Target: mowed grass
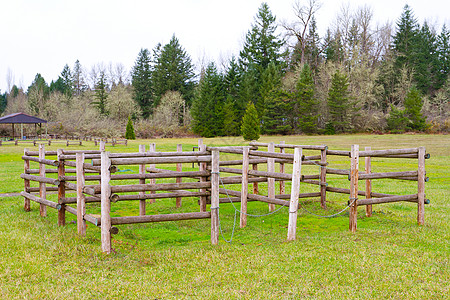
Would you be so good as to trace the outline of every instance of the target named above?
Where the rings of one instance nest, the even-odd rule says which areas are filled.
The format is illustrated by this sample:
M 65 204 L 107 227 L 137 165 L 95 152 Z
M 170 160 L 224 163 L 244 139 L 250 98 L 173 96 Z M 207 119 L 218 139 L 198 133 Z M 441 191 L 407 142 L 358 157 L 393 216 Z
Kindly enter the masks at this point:
M 369 298 L 386 299 L 448 299 L 450 280 L 450 169 L 450 137 L 445 135 L 346 135 L 341 136 L 263 136 L 260 142 L 283 141 L 292 144 L 327 144 L 330 149 L 349 150 L 351 144 L 359 144 L 362 151 L 366 145 L 374 149 L 426 147 L 432 158 L 426 161 L 427 176 L 431 179 L 426 185 L 426 196 L 431 202 L 425 209 L 425 226 L 417 226 L 417 205 L 410 203 L 394 203 L 374 206 L 373 218 L 364 217 L 364 207 L 358 208 L 358 232 L 353 234 L 348 231 L 348 212 L 344 213 L 335 218 L 318 218 L 300 209 L 298 218 L 297 241 L 286 242 L 288 211 L 285 207 L 271 216 L 248 219 L 248 227 L 241 229 L 236 225 L 232 243 L 227 243 L 221 238 L 218 246 L 210 245 L 210 219 L 148 224 L 122 225 L 118 234 L 113 236 L 113 253 L 107 256 L 101 252 L 100 229 L 88 224 L 87 237 L 77 237 L 75 218 L 67 213 L 67 226 L 57 227 L 57 212 L 48 207 L 48 217 L 40 218 L 38 204 L 32 203 L 32 212 L 24 212 L 22 197 L 0 197 L 0 299 L 277 299 L 365 299 Z M 19 178 L 23 170 L 22 147 L 9 145 L 0 147 L 0 193 L 21 192 L 24 182 Z M 139 144 L 157 143 L 157 151 L 175 151 L 177 144 L 183 144 L 183 150 L 188 151 L 198 144 L 196 139 L 161 139 L 129 142 L 129 146 L 106 147 L 113 152 L 137 152 Z M 328 193 L 328 209 L 322 210 L 316 200 L 301 201 L 309 211 L 322 215 L 330 215 L 344 208 L 348 200 L 348 195 Z M 383 180 L 373 180 L 373 192 L 408 194 L 417 191 L 417 182 Z M 197 199 L 183 199 L 183 208 L 175 209 L 175 199 L 147 204 L 148 214 L 198 211 Z M 417 169 L 417 160 L 396 160 L 379 158 L 372 161 L 372 172 L 411 170 Z M 234 210 L 231 204 L 221 204 L 220 215 L 224 237 L 230 239 L 233 227 Z M 134 215 L 138 214 L 138 201 L 113 203 L 113 216 Z M 203 139 L 206 145 L 246 145 L 241 138 Z M 349 160 L 342 157 L 330 157 L 330 168 L 349 168 Z M 348 188 L 349 182 L 346 178 L 331 175 L 326 178 L 330 185 Z M 267 214 L 267 204 L 250 202 L 249 214 Z M 316 166 L 303 166 L 302 174 L 317 174 Z M 99 204 L 88 204 L 88 213 L 100 213 Z M 318 187 L 301 184 L 301 192 L 318 191 Z M 93 143 L 78 147 L 70 145 L 69 149 L 95 149 Z M 360 170 L 364 169 L 364 159 L 360 159 Z M 183 168 L 188 170 L 193 166 L 184 163 Z M 260 192 L 265 193 L 265 185 L 260 185 Z M 59 147 L 54 145 L 45 149 L 53 150 Z M 233 159 L 232 154 L 221 159 Z M 227 188 L 239 189 L 238 184 Z M 364 182 L 360 182 L 360 189 L 364 189 Z

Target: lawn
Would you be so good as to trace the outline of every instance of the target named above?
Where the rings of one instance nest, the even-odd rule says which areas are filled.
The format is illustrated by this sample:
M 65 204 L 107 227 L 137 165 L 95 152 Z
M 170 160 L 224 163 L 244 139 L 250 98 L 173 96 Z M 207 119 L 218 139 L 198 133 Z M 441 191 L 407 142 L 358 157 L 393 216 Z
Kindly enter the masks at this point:
M 348 211 L 335 218 L 318 218 L 300 209 L 298 218 L 297 241 L 286 243 L 288 211 L 285 207 L 269 217 L 248 218 L 248 226 L 241 230 L 237 224 L 231 244 L 220 238 L 218 247 L 210 245 L 210 220 L 194 220 L 150 224 L 122 225 L 118 234 L 113 236 L 113 253 L 107 256 L 101 252 L 100 230 L 89 224 L 86 238 L 77 237 L 75 217 L 68 215 L 66 227 L 57 227 L 57 212 L 48 207 L 48 218 L 39 217 L 38 204 L 32 203 L 32 212 L 23 212 L 23 197 L 0 197 L 0 299 L 270 299 L 346 299 L 388 298 L 403 299 L 448 299 L 450 283 L 450 137 L 446 135 L 342 135 L 338 136 L 263 136 L 260 141 L 284 142 L 291 144 L 326 144 L 330 149 L 350 150 L 350 144 L 359 144 L 361 149 L 368 145 L 375 149 L 425 147 L 432 157 L 426 161 L 427 176 L 431 179 L 426 184 L 426 198 L 432 202 L 425 207 L 425 226 L 417 226 L 417 205 L 410 203 L 393 203 L 374 206 L 373 218 L 365 218 L 363 206 L 358 209 L 358 231 L 352 234 L 348 230 Z M 0 193 L 20 192 L 24 187 L 20 175 L 23 170 L 23 146 L 0 146 Z M 106 147 L 111 152 L 137 152 L 139 144 L 156 143 L 157 151 L 176 151 L 176 144 L 183 144 L 183 150 L 190 151 L 198 140 L 187 138 L 131 141 L 128 146 Z M 197 199 L 185 199 L 181 209 L 175 209 L 175 200 L 166 200 L 147 205 L 148 214 L 198 211 Z M 417 182 L 373 180 L 373 192 L 407 194 L 417 190 Z M 417 160 L 372 159 L 373 172 L 417 169 Z M 349 195 L 330 194 L 328 210 L 322 210 L 317 202 L 301 201 L 308 210 L 323 215 L 333 214 L 345 207 Z M 224 237 L 229 239 L 232 233 L 234 210 L 230 204 L 221 204 L 220 215 Z M 137 214 L 138 202 L 118 202 L 113 208 L 113 214 L 118 216 Z M 206 145 L 245 145 L 244 141 L 239 138 L 203 139 Z M 250 202 L 249 213 L 262 214 L 267 212 L 267 204 Z M 348 169 L 348 158 L 332 157 L 329 166 Z M 333 185 L 348 188 L 348 180 L 330 176 L 327 180 Z M 95 149 L 93 143 L 80 146 L 70 146 L 70 149 Z M 301 184 L 301 191 L 318 191 L 317 187 Z M 99 204 L 88 204 L 88 212 L 99 211 Z M 304 166 L 303 173 L 314 172 L 314 166 Z M 360 159 L 360 169 L 364 168 L 364 159 Z M 45 149 L 54 150 L 59 146 L 53 145 Z

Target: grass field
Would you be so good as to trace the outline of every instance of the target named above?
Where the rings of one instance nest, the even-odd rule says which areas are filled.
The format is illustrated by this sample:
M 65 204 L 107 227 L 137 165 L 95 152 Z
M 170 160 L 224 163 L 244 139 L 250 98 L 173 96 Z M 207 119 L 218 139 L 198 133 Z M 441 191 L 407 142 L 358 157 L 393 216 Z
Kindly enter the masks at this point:
M 0 299 L 301 299 L 305 298 L 318 299 L 449 299 L 450 289 L 450 135 L 345 135 L 341 136 L 315 136 L 261 137 L 261 142 L 280 141 L 296 144 L 327 144 L 330 149 L 349 150 L 351 144 L 359 144 L 361 149 L 368 145 L 375 149 L 425 147 L 432 157 L 426 163 L 427 176 L 431 179 L 426 185 L 426 196 L 431 202 L 425 209 L 425 226 L 417 226 L 417 205 L 410 203 L 397 203 L 374 206 L 373 218 L 365 218 L 363 206 L 358 209 L 358 231 L 354 235 L 348 231 L 348 213 L 329 219 L 317 218 L 301 210 L 298 218 L 297 241 L 286 242 L 288 212 L 285 208 L 273 215 L 260 218 L 249 218 L 247 227 L 241 230 L 237 224 L 232 243 L 226 243 L 222 238 L 217 246 L 210 246 L 210 220 L 195 220 L 150 224 L 122 225 L 118 234 L 113 236 L 114 254 L 106 255 L 101 252 L 99 229 L 89 224 L 86 238 L 77 237 L 75 218 L 69 214 L 66 227 L 57 227 L 57 212 L 48 207 L 48 218 L 39 218 L 38 205 L 32 202 L 32 212 L 24 212 L 22 197 L 0 197 Z M 0 193 L 21 192 L 24 182 L 19 178 L 23 170 L 22 146 L 0 146 Z M 197 145 L 197 139 L 161 139 L 130 142 L 128 146 L 107 147 L 109 151 L 138 151 L 138 145 L 156 142 L 158 151 L 175 151 L 177 143 L 181 143 L 186 151 Z M 417 182 L 373 180 L 373 192 L 408 194 L 417 190 Z M 175 200 L 164 200 L 147 206 L 149 214 L 198 211 L 197 199 L 183 200 L 183 208 L 175 209 Z M 373 172 L 417 169 L 416 160 L 373 159 L 372 167 Z M 329 209 L 322 211 L 317 202 L 305 201 L 304 206 L 318 214 L 329 215 L 345 207 L 349 195 L 329 195 Z M 222 229 L 225 237 L 230 238 L 233 226 L 234 210 L 230 204 L 222 204 L 220 212 Z M 118 216 L 137 214 L 138 202 L 120 202 L 113 206 L 113 214 Z M 203 139 L 206 145 L 244 145 L 243 140 L 235 138 Z M 267 212 L 267 204 L 250 202 L 249 213 L 259 214 Z M 330 162 L 333 167 L 348 168 L 348 159 L 333 157 Z M 330 176 L 329 183 L 348 188 L 349 181 Z M 318 187 L 312 187 L 301 184 L 301 191 L 317 191 Z M 81 147 L 71 146 L 70 149 L 94 149 L 93 143 Z M 89 212 L 99 211 L 99 204 L 89 204 Z M 313 172 L 313 166 L 305 167 L 303 172 Z M 52 145 L 49 150 L 57 149 L 58 145 Z

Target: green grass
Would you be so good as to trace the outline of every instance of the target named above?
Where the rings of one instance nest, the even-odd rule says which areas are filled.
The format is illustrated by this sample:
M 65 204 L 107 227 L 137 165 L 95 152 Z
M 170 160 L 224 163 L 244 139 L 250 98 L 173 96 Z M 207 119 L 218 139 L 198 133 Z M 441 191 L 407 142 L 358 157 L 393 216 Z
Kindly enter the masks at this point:
M 284 141 L 294 144 L 326 144 L 332 149 L 349 150 L 352 143 L 379 149 L 425 146 L 432 157 L 425 164 L 430 181 L 426 185 L 426 194 L 431 203 L 425 207 L 425 226 L 418 226 L 416 222 L 417 206 L 411 203 L 396 203 L 374 206 L 374 215 L 370 218 L 364 217 L 364 207 L 358 210 L 358 231 L 354 235 L 348 231 L 348 212 L 331 219 L 321 219 L 300 211 L 298 220 L 297 241 L 286 242 L 288 211 L 284 207 L 277 214 L 260 218 L 249 218 L 247 227 L 243 229 L 236 228 L 232 244 L 228 244 L 221 239 L 218 246 L 210 246 L 210 219 L 148 224 L 122 225 L 118 234 L 113 236 L 114 253 L 108 256 L 101 252 L 99 229 L 89 224 L 86 238 L 77 237 L 75 218 L 68 213 L 66 227 L 57 227 L 57 212 L 48 207 L 48 218 L 39 218 L 38 205 L 32 202 L 32 212 L 23 212 L 23 199 L 19 197 L 0 197 L 0 299 L 7 299 L 236 299 L 300 299 L 304 298 L 343 299 L 391 298 L 400 299 L 448 299 L 450 280 L 450 198 L 450 138 L 445 135 L 345 135 L 341 136 L 316 136 L 262 137 L 260 141 Z M 0 147 L 0 193 L 21 192 L 24 183 L 19 176 L 23 170 L 22 147 L 9 145 Z M 174 151 L 179 142 L 187 152 L 198 143 L 196 139 L 161 139 L 129 142 L 129 146 L 107 147 L 110 152 L 138 151 L 138 144 L 157 142 L 157 151 Z M 149 214 L 198 211 L 197 199 L 184 199 L 182 209 L 175 209 L 175 200 L 163 200 L 147 206 Z M 417 182 L 373 180 L 374 192 L 403 194 L 415 193 Z M 373 172 L 417 169 L 416 160 L 372 159 Z M 349 195 L 328 194 L 329 209 L 321 210 L 317 202 L 308 201 L 304 203 L 308 210 L 325 215 L 335 213 L 344 207 Z M 233 225 L 233 207 L 223 204 L 220 211 L 221 222 L 225 237 L 230 238 Z M 113 205 L 113 214 L 118 216 L 138 214 L 138 202 L 119 202 Z M 206 145 L 244 145 L 243 140 L 232 138 L 204 139 Z M 259 214 L 267 212 L 267 204 L 249 202 L 249 213 Z M 332 156 L 329 167 L 348 168 L 348 159 Z M 336 176 L 330 176 L 326 179 L 334 186 L 348 187 L 349 180 Z M 99 204 L 88 204 L 88 213 L 100 213 Z M 311 174 L 317 172 L 317 166 L 304 166 L 302 172 Z M 94 149 L 93 143 L 83 146 L 70 146 L 70 149 Z M 301 184 L 302 191 L 317 191 L 317 187 Z M 45 149 L 55 150 L 59 146 L 53 145 Z M 364 159 L 360 160 L 360 168 L 364 169 Z M 224 159 L 234 159 L 233 154 Z

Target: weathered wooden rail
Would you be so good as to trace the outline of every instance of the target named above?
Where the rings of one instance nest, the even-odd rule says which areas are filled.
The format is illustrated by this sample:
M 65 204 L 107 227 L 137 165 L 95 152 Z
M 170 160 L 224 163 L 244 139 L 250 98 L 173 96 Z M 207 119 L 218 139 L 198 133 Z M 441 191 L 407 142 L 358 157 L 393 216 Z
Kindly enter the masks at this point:
M 175 152 L 156 152 L 155 144 L 151 144 L 148 152 L 143 144 L 136 153 L 111 153 L 105 151 L 105 142 L 100 142 L 100 150 L 69 150 L 45 151 L 43 143 L 39 145 L 39 151 L 24 150 L 24 173 L 20 176 L 24 181 L 24 190 L 21 194 L 25 198 L 24 209 L 30 211 L 30 200 L 40 204 L 40 216 L 46 216 L 46 206 L 58 210 L 58 225 L 66 225 L 66 212 L 76 215 L 79 235 L 86 235 L 86 221 L 101 227 L 102 250 L 108 254 L 111 250 L 111 235 L 119 230 L 114 225 L 211 218 L 211 244 L 217 244 L 219 233 L 219 206 L 230 201 L 240 203 L 240 228 L 247 225 L 247 203 L 252 200 L 267 203 L 269 212 L 275 211 L 275 205 L 290 207 L 287 240 L 296 239 L 296 226 L 300 199 L 320 198 L 321 207 L 326 208 L 327 193 L 349 194 L 349 227 L 352 232 L 357 230 L 357 206 L 365 206 L 367 216 L 372 216 L 372 205 L 403 201 L 417 203 L 418 207 L 417 221 L 419 225 L 424 224 L 425 183 L 428 179 L 425 173 L 425 159 L 430 158 L 423 147 L 406 149 L 372 150 L 368 147 L 363 151 L 359 151 L 359 145 L 353 145 L 350 151 L 330 150 L 324 145 L 297 145 L 251 142 L 249 146 L 223 147 L 208 147 L 199 140 L 198 151 L 183 152 L 180 144 Z M 182 207 L 182 198 L 198 198 L 199 211 L 158 215 L 147 215 L 146 205 L 154 202 L 158 199 L 176 198 L 176 208 Z M 371 181 L 380 179 L 418 181 L 417 193 L 406 195 L 396 195 L 372 192 Z M 396 172 L 372 172 L 372 158 L 418 159 L 418 170 Z M 139 216 L 111 217 L 111 205 L 119 201 L 135 201 L 139 201 Z M 336 155 L 350 158 L 350 169 L 330 169 L 327 157 Z M 328 186 L 327 175 L 345 176 L 350 182 L 349 188 Z M 101 202 L 101 216 L 86 213 L 86 203 Z M 115 174 L 119 166 L 139 166 L 138 174 Z M 302 174 L 302 165 L 318 166 L 317 174 Z M 317 191 L 300 192 L 302 184 L 317 186 Z M 197 170 L 183 171 L 183 163 L 197 165 Z M 57 202 L 47 200 L 47 192 L 57 192 Z M 220 153 L 229 154 L 240 159 L 220 160 Z M 359 172 L 359 159 L 365 157 L 365 172 Z M 226 189 L 225 184 L 240 184 L 240 190 Z M 166 170 L 155 165 L 175 165 L 176 170 Z M 156 183 L 156 179 L 172 178 L 176 182 Z M 357 189 L 360 181 L 365 183 L 365 191 Z M 303 151 L 310 152 L 318 151 L 318 154 L 305 155 Z M 261 183 L 268 192 L 262 194 Z M 37 164 L 39 168 L 31 168 L 29 164 Z M 36 182 L 39 186 L 31 186 L 30 182 Z M 120 185 L 110 183 L 121 180 Z M 183 178 L 189 178 L 189 182 L 183 182 Z M 77 196 L 66 196 L 69 192 Z

